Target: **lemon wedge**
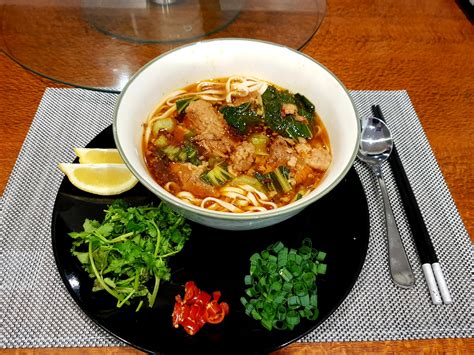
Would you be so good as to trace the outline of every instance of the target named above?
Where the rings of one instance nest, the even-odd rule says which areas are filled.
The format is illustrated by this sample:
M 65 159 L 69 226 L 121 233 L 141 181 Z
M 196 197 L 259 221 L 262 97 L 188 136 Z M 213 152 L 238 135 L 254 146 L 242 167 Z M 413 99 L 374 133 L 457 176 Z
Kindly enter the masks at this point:
M 99 195 L 112 195 L 119 194 L 128 190 L 135 186 L 138 181 L 132 173 L 130 172 L 125 164 L 75 164 L 61 163 L 59 166 L 60 170 L 68 177 L 70 182 L 76 187 L 87 192 Z
M 124 163 L 117 149 L 111 149 L 89 148 L 74 148 L 75 153 L 79 159 L 80 164 L 122 164 Z

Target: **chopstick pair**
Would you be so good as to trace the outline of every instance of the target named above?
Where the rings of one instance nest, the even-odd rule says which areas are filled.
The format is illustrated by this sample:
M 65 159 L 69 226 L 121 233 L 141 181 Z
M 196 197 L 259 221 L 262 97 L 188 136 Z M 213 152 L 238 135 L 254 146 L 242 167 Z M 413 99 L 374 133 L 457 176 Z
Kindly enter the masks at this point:
M 452 299 L 446 283 L 434 248 L 419 207 L 395 146 L 394 146 L 391 154 L 389 158 L 389 162 L 393 172 L 411 229 L 414 240 L 422 266 L 423 271 L 433 304 L 448 304 L 452 303 Z M 372 112 L 374 116 L 386 122 L 379 105 L 372 105 Z

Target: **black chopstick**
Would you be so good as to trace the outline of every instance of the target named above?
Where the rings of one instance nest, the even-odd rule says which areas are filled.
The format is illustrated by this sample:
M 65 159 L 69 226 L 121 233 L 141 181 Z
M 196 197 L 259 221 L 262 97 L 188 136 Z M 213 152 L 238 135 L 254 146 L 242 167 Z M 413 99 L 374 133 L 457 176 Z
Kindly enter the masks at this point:
M 433 304 L 441 304 L 441 297 L 445 304 L 453 303 L 447 286 L 434 248 L 423 218 L 412 189 L 397 151 L 394 145 L 389 161 L 398 187 L 415 243 L 432 300 Z M 385 122 L 381 109 L 379 105 L 372 105 L 372 114 Z

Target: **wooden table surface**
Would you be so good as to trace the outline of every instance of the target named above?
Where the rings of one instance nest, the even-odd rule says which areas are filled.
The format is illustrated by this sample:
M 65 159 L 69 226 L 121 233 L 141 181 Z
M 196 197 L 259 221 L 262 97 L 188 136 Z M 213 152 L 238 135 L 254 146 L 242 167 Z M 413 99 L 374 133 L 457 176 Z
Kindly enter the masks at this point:
M 474 27 L 453 0 L 433 0 L 419 1 L 405 0 L 375 1 L 329 0 L 327 14 L 319 31 L 302 51 L 329 67 L 350 89 L 385 90 L 407 90 L 433 150 L 471 239 L 474 234 L 474 166 L 473 162 L 474 142 L 473 110 L 474 106 Z M 42 78 L 25 70 L 2 53 L 0 57 L 0 117 L 1 122 L 0 163 L 4 168 L 0 170 L 0 187 L 3 192 L 40 100 L 46 87 L 64 87 L 56 83 Z M 285 354 L 308 353 L 400 352 L 457 353 L 474 353 L 474 339 L 442 339 L 409 341 L 297 344 L 291 345 L 276 353 Z M 131 348 L 106 348 L 102 349 L 26 349 L 4 350 L 10 354 L 114 354 L 123 353 L 134 354 L 139 352 Z

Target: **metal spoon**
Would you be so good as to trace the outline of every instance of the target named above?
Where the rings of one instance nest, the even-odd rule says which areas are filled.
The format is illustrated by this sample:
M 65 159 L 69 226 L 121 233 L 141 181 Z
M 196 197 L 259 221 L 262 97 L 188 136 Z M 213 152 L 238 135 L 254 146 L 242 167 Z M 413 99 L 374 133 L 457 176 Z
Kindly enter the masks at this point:
M 389 263 L 391 272 L 391 276 L 395 284 L 401 287 L 406 288 L 412 287 L 415 281 L 413 272 L 410 265 L 404 248 L 401 239 L 390 204 L 386 186 L 382 175 L 381 164 L 389 158 L 393 147 L 393 142 L 390 131 L 383 121 L 374 117 L 370 117 L 362 120 L 362 129 L 361 140 L 358 154 L 358 158 L 369 165 L 376 176 L 380 186 L 383 198 L 385 217 L 385 222 L 388 241 Z

